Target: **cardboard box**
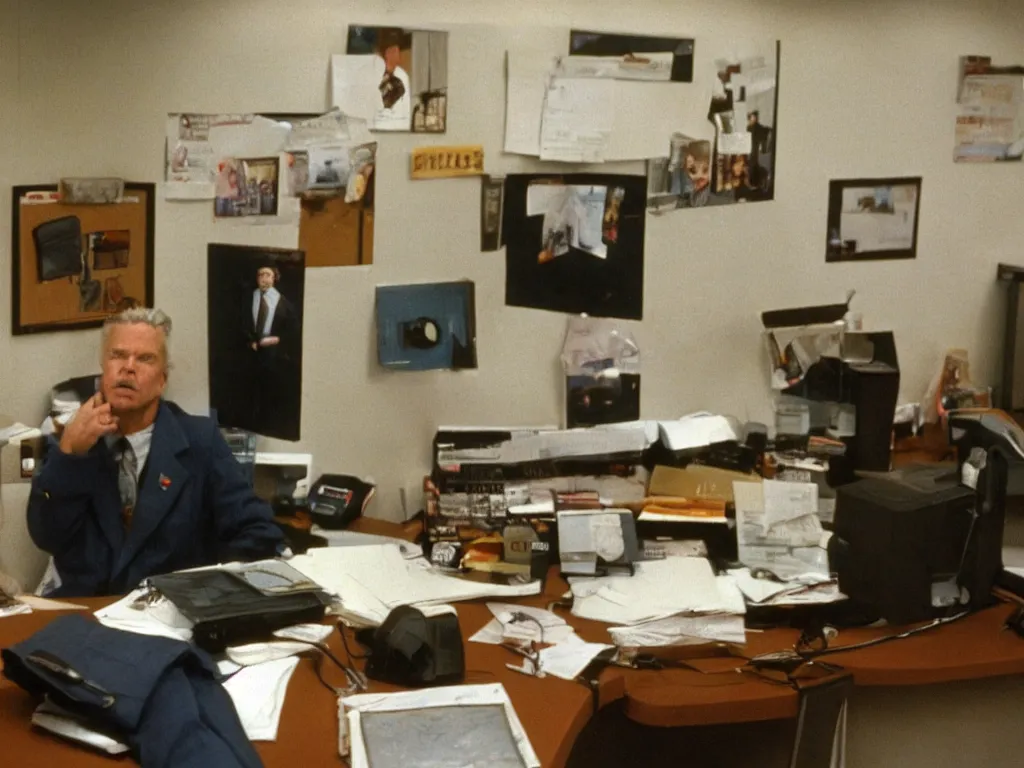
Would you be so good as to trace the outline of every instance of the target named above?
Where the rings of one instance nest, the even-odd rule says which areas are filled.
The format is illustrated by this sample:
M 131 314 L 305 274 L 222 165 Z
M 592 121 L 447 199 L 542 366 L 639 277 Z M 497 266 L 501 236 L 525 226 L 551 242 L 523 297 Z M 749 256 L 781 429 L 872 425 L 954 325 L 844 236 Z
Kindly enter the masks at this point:
M 690 465 L 683 469 L 663 466 L 655 466 L 650 481 L 648 490 L 649 496 L 675 496 L 684 498 L 733 502 L 733 481 L 760 482 L 761 478 L 755 474 L 750 474 L 700 465 Z
M 809 306 L 763 312 L 761 316 L 764 329 L 763 336 L 769 359 L 769 374 L 772 390 L 786 390 L 800 383 L 810 367 L 822 357 L 832 355 L 839 356 L 846 327 L 844 319 L 849 307 L 849 300 L 844 304 Z

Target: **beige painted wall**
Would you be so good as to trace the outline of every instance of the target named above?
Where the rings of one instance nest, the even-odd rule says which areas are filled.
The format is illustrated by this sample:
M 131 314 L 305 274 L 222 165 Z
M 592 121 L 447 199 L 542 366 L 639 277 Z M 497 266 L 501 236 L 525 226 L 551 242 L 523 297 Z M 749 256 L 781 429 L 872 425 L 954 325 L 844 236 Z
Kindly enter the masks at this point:
M 370 513 L 394 519 L 417 510 L 419 477 L 428 469 L 430 437 L 438 423 L 552 423 L 560 420 L 558 352 L 565 320 L 556 314 L 503 306 L 503 255 L 478 252 L 478 185 L 470 179 L 411 183 L 407 178 L 408 151 L 421 143 L 484 143 L 489 171 L 527 169 L 530 164 L 501 156 L 504 78 L 500 66 L 482 66 L 512 41 L 531 40 L 539 25 L 692 35 L 702 64 L 701 40 L 728 36 L 782 39 L 777 199 L 771 202 L 647 218 L 645 320 L 631 325 L 643 352 L 643 417 L 656 418 L 709 409 L 767 421 L 771 417 L 757 323 L 760 310 L 814 301 L 836 301 L 852 288 L 869 327 L 895 329 L 903 371 L 903 400 L 919 399 L 945 347 L 970 348 L 977 378 L 995 381 L 1003 304 L 993 278 L 997 261 L 1020 261 L 1024 228 L 1019 212 L 1024 166 L 956 167 L 951 159 L 957 56 L 988 52 L 999 62 L 1023 59 L 1024 15 L 1018 2 L 922 0 L 815 2 L 800 0 L 659 0 L 467 1 L 222 0 L 218 2 L 138 0 L 0 0 L 0 210 L 9 210 L 11 185 L 54 181 L 62 175 L 116 175 L 147 182 L 161 179 L 164 115 L 170 111 L 318 111 L 326 107 L 329 53 L 343 51 L 347 23 L 501 24 L 501 29 L 452 28 L 449 134 L 435 138 L 381 136 L 374 267 L 317 270 L 307 282 L 303 438 L 298 445 L 263 441 L 262 448 L 313 451 L 318 469 L 372 476 L 381 489 Z M 205 257 L 210 240 L 294 247 L 295 229 L 213 224 L 208 204 L 158 202 L 156 298 L 176 322 L 170 396 L 196 412 L 207 407 Z M 373 315 L 374 285 L 465 278 L 477 281 L 479 371 L 391 373 L 376 366 Z M 823 256 L 829 178 L 923 175 L 918 260 L 826 266 Z M 95 369 L 96 331 L 10 338 L 9 281 L 0 279 L 0 410 L 30 423 L 41 421 L 48 385 Z M 10 274 L 10 221 L 0 215 L 0 275 Z M 641 173 L 640 164 L 622 164 L 616 169 Z M 703 99 L 707 83 L 694 85 L 695 98 Z

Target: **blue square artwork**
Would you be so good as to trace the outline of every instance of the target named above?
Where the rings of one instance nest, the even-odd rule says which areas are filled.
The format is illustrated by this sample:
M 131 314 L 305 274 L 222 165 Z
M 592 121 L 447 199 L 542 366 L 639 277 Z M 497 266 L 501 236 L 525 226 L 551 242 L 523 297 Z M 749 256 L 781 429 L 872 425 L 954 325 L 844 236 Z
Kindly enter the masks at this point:
M 476 368 L 475 314 L 474 285 L 470 280 L 453 282 L 388 286 L 378 286 L 376 293 L 376 314 L 379 363 L 385 368 L 420 371 L 424 370 Z

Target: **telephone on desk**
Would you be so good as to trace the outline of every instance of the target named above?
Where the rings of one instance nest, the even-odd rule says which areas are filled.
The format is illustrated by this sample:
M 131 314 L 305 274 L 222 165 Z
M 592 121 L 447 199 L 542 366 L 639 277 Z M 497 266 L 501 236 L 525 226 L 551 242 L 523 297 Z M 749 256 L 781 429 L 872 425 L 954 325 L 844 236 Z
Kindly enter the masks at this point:
M 313 522 L 326 529 L 339 529 L 344 528 L 357 518 L 361 516 L 375 493 L 375 486 L 353 476 L 337 474 L 323 474 L 310 487 L 307 502 L 310 516 Z

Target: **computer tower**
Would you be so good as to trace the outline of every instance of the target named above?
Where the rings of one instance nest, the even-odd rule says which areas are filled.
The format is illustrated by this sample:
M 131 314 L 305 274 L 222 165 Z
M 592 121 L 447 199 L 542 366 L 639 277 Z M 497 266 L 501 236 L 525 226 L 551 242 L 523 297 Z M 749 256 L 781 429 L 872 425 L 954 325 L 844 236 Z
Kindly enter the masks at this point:
M 945 595 L 947 605 L 933 598 L 933 585 L 949 584 L 953 580 L 969 581 L 976 565 L 977 541 L 991 539 L 994 520 L 971 527 L 976 492 L 960 484 L 955 466 L 925 465 L 894 472 L 888 476 L 865 479 L 838 488 L 833 536 L 828 545 L 831 569 L 838 574 L 840 590 L 852 600 L 871 608 L 891 623 L 900 624 L 930 619 L 949 611 L 951 592 L 937 585 L 934 591 Z M 971 602 L 987 600 L 987 595 L 963 595 L 956 589 L 951 596 L 957 606 L 965 598 Z M 973 542 L 967 548 L 969 534 Z M 997 535 L 1001 541 L 1001 524 Z
M 894 336 L 890 331 L 864 334 L 874 347 L 874 359 L 867 363 L 848 363 L 845 372 L 848 384 L 849 400 L 856 408 L 856 435 L 848 443 L 853 465 L 857 470 L 883 472 L 890 470 L 893 423 L 899 390 L 900 376 L 895 347 Z

